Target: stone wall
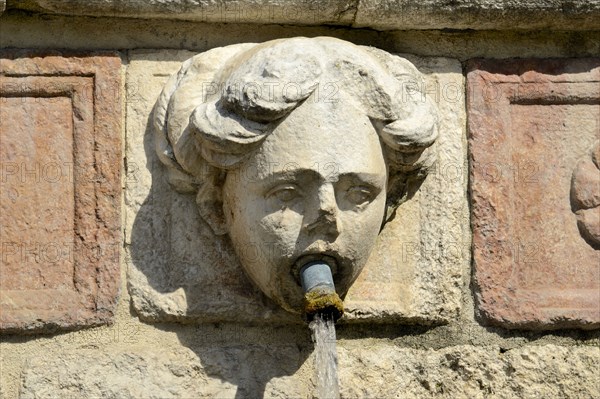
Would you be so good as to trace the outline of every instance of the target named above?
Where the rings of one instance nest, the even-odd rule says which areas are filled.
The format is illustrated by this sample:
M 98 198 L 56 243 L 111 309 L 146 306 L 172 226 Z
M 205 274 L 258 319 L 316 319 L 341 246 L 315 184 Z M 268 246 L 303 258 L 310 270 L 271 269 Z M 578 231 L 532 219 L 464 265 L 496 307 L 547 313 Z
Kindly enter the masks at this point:
M 296 36 L 332 36 L 406 57 L 425 75 L 426 92 L 441 108 L 443 154 L 424 188 L 432 202 L 417 198 L 402 209 L 407 220 L 430 227 L 424 235 L 399 225 L 382 237 L 371 267 L 349 294 L 350 317 L 337 326 L 341 395 L 345 397 L 526 397 L 599 398 L 600 334 L 600 254 L 592 236 L 580 233 L 600 224 L 597 159 L 592 150 L 600 135 L 600 60 L 598 2 L 563 2 L 540 13 L 530 2 L 502 10 L 491 2 L 434 7 L 432 2 L 391 6 L 388 2 L 324 2 L 323 13 L 316 13 L 308 2 L 298 2 L 297 20 L 229 20 L 214 12 L 201 15 L 192 8 L 154 7 L 131 1 L 107 10 L 97 1 L 84 9 L 65 1 L 9 2 L 0 18 L 2 173 L 2 265 L 0 269 L 0 398 L 71 398 L 312 397 L 315 388 L 313 344 L 307 327 L 270 304 L 243 277 L 227 242 L 205 245 L 211 238 L 195 213 L 193 198 L 170 191 L 148 135 L 148 116 L 165 80 L 190 56 L 216 47 Z M 39 132 L 30 143 L 21 143 L 30 131 Z M 400 23 L 393 14 L 409 9 Z M 391 273 L 376 267 L 391 264 Z M 49 140 L 55 132 L 69 133 Z

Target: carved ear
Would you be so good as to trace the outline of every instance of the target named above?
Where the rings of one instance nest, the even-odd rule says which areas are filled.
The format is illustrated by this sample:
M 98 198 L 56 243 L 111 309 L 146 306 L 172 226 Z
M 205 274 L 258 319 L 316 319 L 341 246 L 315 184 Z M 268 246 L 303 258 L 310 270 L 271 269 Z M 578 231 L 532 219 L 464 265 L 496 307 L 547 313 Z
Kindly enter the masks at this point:
M 414 196 L 419 189 L 426 176 L 424 173 L 420 175 L 416 173 L 410 174 L 411 173 L 392 172 L 388 179 L 388 185 L 386 203 L 386 210 L 382 227 L 387 223 L 395 219 L 397 207 Z
M 200 187 L 196 197 L 196 201 L 199 212 L 201 216 L 208 224 L 216 235 L 224 235 L 228 233 L 228 230 L 223 210 L 222 189 L 222 184 L 220 184 L 223 178 L 222 176 L 215 176 L 214 178 L 206 179 Z

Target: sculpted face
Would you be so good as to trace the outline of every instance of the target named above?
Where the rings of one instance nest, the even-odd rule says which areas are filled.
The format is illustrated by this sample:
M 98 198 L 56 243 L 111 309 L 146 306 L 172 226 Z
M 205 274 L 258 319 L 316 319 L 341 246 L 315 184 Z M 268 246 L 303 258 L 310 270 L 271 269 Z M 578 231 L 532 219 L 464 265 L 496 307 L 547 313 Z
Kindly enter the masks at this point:
M 430 97 L 420 91 L 421 73 L 407 60 L 371 47 L 358 46 L 339 39 L 323 37 L 309 38 L 298 37 L 255 44 L 247 43 L 212 49 L 191 58 L 167 82 L 155 105 L 152 118 L 156 153 L 169 170 L 169 182 L 178 192 L 194 194 L 199 215 L 216 236 L 228 235 L 246 273 L 263 292 L 286 310 L 303 314 L 308 321 L 316 311 L 335 318 L 343 312 L 342 299 L 365 265 L 384 222 L 384 215 L 391 219 L 396 209 L 423 180 L 438 154 L 432 147 L 438 133 L 438 113 Z
M 343 297 L 366 263 L 378 235 L 384 216 L 386 196 L 387 171 L 379 138 L 368 117 L 347 101 L 315 102 L 310 98 L 280 122 L 256 152 L 236 169 L 228 172 L 223 191 L 223 209 L 230 236 L 237 254 L 247 274 L 262 291 L 288 311 L 301 312 L 303 293 L 297 276 L 299 265 L 313 258 L 323 258 L 332 268 L 337 292 Z

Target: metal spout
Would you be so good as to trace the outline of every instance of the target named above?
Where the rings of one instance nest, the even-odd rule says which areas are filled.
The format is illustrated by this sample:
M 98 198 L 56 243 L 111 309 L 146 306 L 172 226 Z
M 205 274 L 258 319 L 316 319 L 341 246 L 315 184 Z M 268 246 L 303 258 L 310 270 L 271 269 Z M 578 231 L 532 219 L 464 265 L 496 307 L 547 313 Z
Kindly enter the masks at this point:
M 318 314 L 325 318 L 332 319 L 335 323 L 343 314 L 343 305 L 342 301 L 336 292 L 330 267 L 327 263 L 321 260 L 309 262 L 302 267 L 300 271 L 300 280 L 304 293 L 304 315 L 309 322 Z

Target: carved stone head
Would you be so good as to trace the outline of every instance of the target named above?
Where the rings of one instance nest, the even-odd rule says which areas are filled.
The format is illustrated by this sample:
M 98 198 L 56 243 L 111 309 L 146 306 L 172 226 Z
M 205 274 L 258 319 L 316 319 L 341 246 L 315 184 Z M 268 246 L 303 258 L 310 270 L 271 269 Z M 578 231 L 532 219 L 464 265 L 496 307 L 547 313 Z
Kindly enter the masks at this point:
M 343 297 L 366 263 L 380 231 L 413 186 L 420 181 L 433 161 L 431 147 L 437 136 L 437 110 L 422 93 L 420 74 L 409 61 L 378 50 L 354 45 L 338 39 L 319 37 L 276 40 L 260 44 L 235 45 L 208 51 L 188 60 L 166 85 L 155 107 L 154 124 L 158 156 L 169 167 L 171 184 L 179 191 L 196 193 L 199 213 L 217 235 L 228 234 L 243 267 L 250 278 L 264 293 L 288 311 L 301 312 L 303 295 L 298 278 L 298 260 L 325 259 L 332 269 L 337 292 Z

